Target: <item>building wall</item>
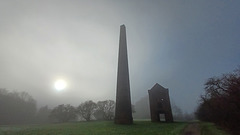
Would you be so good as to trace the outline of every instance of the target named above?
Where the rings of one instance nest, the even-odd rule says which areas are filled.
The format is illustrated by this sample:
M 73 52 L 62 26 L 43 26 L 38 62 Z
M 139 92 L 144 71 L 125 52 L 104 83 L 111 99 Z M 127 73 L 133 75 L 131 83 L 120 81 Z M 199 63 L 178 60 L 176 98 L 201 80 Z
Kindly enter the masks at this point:
M 152 122 L 160 122 L 160 114 L 164 114 L 166 122 L 173 122 L 172 110 L 171 109 L 170 101 L 168 89 L 166 89 L 158 84 L 155 84 L 153 88 L 152 89 L 148 91 L 149 95 L 150 110 L 151 118 Z

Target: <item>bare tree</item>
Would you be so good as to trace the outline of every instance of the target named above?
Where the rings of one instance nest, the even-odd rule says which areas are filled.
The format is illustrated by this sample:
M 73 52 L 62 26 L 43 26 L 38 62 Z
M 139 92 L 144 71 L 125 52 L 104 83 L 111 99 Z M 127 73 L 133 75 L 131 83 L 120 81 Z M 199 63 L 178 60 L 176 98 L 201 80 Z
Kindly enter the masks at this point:
M 27 92 L 9 92 L 8 90 L 4 89 L 0 89 L 0 124 L 4 124 L 29 123 L 33 121 L 35 113 L 36 113 L 36 101 L 32 98 L 31 94 L 30 96 Z
M 95 113 L 94 114 L 95 117 L 100 120 L 102 119 L 105 120 L 111 120 L 115 117 L 114 116 L 115 102 L 112 100 L 107 100 L 103 101 L 98 101 L 97 104 L 97 109 Z
M 83 103 L 80 104 L 77 109 L 77 113 L 83 118 L 87 121 L 90 121 L 92 116 L 94 113 L 97 107 L 97 104 L 90 100 L 88 101 L 87 101 Z
M 145 96 L 135 103 L 135 107 L 134 107 L 136 111 L 133 115 L 134 118 L 137 119 L 150 119 L 150 110 L 149 103 L 149 99 L 148 95 L 145 95 Z
M 54 108 L 51 113 L 50 116 L 50 118 L 58 120 L 60 122 L 67 122 L 71 120 L 74 120 L 76 117 L 76 112 L 74 107 L 69 104 L 65 105 L 64 104 L 60 105 Z
M 210 78 L 205 84 L 205 94 L 201 96 L 202 101 L 196 113 L 198 118 L 200 119 L 200 120 L 213 122 L 217 124 L 226 128 L 228 128 L 232 131 L 236 132 L 236 135 L 240 133 L 239 127 L 240 123 L 240 68 L 238 68 L 235 72 L 227 74 L 225 74 L 221 75 L 223 76 Z
M 52 111 L 53 110 L 49 109 L 47 105 L 46 106 L 42 106 L 38 111 L 35 117 L 35 122 L 40 123 L 46 123 L 50 122 L 50 121 L 49 117 Z
M 180 108 L 173 102 L 172 101 L 171 108 L 172 106 L 172 111 L 174 120 L 184 121 L 182 120 L 184 120 L 183 116 L 183 112 L 182 112 L 181 108 Z

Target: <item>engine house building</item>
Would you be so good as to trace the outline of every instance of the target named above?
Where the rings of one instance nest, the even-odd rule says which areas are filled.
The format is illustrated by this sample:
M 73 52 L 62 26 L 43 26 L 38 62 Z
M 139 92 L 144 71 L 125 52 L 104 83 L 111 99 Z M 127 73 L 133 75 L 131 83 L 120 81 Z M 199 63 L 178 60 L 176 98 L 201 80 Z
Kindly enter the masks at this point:
M 173 122 L 173 119 L 171 107 L 169 95 L 169 90 L 163 87 L 157 83 L 149 90 L 148 89 L 149 97 L 150 108 L 151 120 L 153 122 L 160 122 L 162 118 L 160 117 L 165 117 L 165 121 L 168 122 Z

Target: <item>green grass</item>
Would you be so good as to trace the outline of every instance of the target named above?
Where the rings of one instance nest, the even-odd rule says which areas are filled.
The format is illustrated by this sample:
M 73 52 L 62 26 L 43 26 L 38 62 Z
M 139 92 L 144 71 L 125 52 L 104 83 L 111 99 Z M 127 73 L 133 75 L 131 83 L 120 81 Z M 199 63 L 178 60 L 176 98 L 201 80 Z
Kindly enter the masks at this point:
M 201 128 L 201 135 L 229 135 L 229 134 L 222 130 L 217 127 L 212 123 L 201 122 L 200 124 Z
M 152 123 L 149 121 L 135 121 L 133 125 L 116 125 L 109 121 L 106 121 L 102 122 L 81 122 L 69 123 L 55 124 L 35 125 L 13 126 L 0 126 L 0 135 L 179 135 L 183 129 L 187 124 L 188 123 L 175 122 L 177 123 Z

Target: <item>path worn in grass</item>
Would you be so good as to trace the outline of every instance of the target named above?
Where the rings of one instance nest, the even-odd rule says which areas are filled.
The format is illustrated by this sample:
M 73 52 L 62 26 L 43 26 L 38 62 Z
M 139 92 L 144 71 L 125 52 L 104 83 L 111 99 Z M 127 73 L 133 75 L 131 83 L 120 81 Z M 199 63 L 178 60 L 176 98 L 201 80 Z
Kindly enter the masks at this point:
M 199 123 L 195 122 L 194 123 L 190 123 L 184 130 L 182 134 L 183 135 L 201 135 L 201 131 Z
M 213 123 L 203 122 L 191 122 L 193 123 L 189 123 L 184 129 L 181 135 L 229 135 L 228 133 L 223 130 L 219 127 L 215 126 Z

